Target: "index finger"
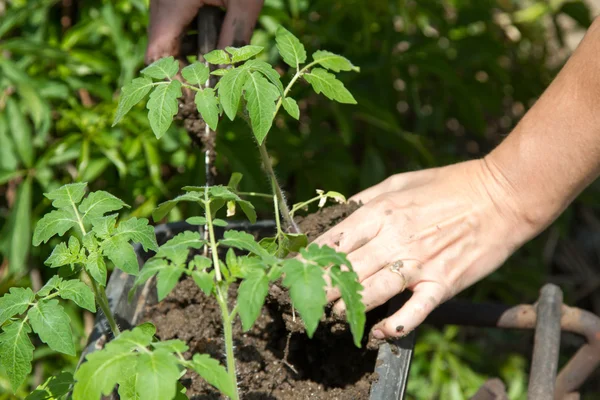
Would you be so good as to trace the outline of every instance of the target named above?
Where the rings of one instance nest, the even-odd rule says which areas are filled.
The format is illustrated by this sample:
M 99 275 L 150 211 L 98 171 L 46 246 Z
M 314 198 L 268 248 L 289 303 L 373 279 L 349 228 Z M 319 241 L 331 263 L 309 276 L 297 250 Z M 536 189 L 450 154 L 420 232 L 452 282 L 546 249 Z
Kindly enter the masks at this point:
M 234 1 L 228 1 L 227 8 L 227 12 L 221 30 L 218 43 L 218 48 L 222 49 L 228 46 L 240 47 L 249 43 L 252 35 L 253 30 L 261 10 L 263 6 L 264 0 L 238 0 Z

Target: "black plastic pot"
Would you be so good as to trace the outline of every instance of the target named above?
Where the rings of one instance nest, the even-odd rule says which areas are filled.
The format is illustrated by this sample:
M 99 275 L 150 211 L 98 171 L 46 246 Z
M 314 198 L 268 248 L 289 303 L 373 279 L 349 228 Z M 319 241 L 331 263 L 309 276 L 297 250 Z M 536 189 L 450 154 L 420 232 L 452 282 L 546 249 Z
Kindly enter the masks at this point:
M 405 338 L 382 345 L 379 350 L 376 364 L 374 368 L 379 375 L 379 379 L 372 384 L 370 400 L 398 400 L 403 399 L 414 343 L 414 333 Z M 111 310 L 121 330 L 131 329 L 141 322 L 146 307 L 157 303 L 157 297 L 155 287 L 155 279 L 151 279 L 136 291 L 130 301 L 128 296 L 136 278 L 121 271 L 116 271 L 111 275 L 106 288 L 106 292 Z M 113 338 L 105 317 L 99 309 L 96 318 L 95 325 L 80 359 L 80 363 L 84 360 L 86 355 L 103 347 L 106 342 Z M 195 231 L 203 234 L 203 227 L 188 224 L 184 222 L 179 222 L 156 226 L 155 231 L 159 246 L 179 233 L 186 231 Z M 273 221 L 260 221 L 254 224 L 244 223 L 229 223 L 228 228 L 255 234 L 259 236 L 267 236 L 273 232 L 275 225 Z M 141 246 L 136 246 L 135 250 L 141 267 L 152 255 L 143 251 Z M 216 229 L 215 234 L 220 237 L 224 233 L 224 228 Z M 394 309 L 394 302 L 390 302 L 390 310 Z M 116 393 L 113 398 L 118 399 Z

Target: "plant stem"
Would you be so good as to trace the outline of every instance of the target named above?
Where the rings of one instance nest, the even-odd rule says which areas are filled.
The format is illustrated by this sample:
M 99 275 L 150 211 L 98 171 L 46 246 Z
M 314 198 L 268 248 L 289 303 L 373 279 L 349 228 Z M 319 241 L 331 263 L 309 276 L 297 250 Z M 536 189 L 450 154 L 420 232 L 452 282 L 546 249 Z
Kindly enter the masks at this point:
M 217 247 L 217 243 L 216 245 L 214 230 L 212 218 L 210 206 L 210 200 L 208 196 L 208 193 L 205 189 L 205 209 L 206 225 L 208 229 L 209 233 L 209 239 L 211 251 L 217 282 L 221 282 L 222 278 L 218 256 Z
M 323 197 L 323 195 L 319 195 L 302 203 L 296 204 L 296 205 L 292 207 L 292 209 L 290 213 L 292 218 L 296 211 L 297 211 L 319 200 Z
M 223 293 L 221 287 L 217 285 L 217 299 L 221 309 L 223 322 L 227 370 L 228 374 L 235 388 L 232 400 L 239 400 L 236 369 L 234 354 L 233 331 L 232 327 L 234 314 L 229 312 L 227 304 L 227 297 Z
M 98 285 L 92 277 L 88 277 L 90 278 L 91 285 L 98 304 L 100 308 L 103 312 L 106 317 L 114 337 L 117 337 L 121 333 L 118 327 L 110 309 L 107 297 L 103 287 Z
M 282 191 L 277 181 L 272 165 L 271 161 L 266 149 L 265 142 L 259 146 L 260 155 L 264 166 L 268 176 L 269 176 L 274 192 L 274 194 L 277 198 L 279 205 L 280 210 L 284 220 L 288 225 L 289 229 L 294 233 L 300 233 L 300 229 L 290 216 L 290 211 L 285 199 Z

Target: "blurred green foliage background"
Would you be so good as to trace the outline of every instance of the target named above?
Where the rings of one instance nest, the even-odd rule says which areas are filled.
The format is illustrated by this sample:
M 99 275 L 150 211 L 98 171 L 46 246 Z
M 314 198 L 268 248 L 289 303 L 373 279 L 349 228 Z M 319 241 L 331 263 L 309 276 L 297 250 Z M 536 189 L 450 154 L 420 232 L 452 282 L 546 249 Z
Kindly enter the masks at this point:
M 300 37 L 309 52 L 323 48 L 342 54 L 361 67 L 361 73 L 341 75 L 359 103 L 357 107 L 328 102 L 303 87 L 297 89 L 302 116 L 299 122 L 280 117 L 268 143 L 276 163 L 276 170 L 293 202 L 311 197 L 317 188 L 352 194 L 394 173 L 443 165 L 481 156 L 502 140 L 552 79 L 595 14 L 588 4 L 578 0 L 267 0 L 252 42 L 272 49 L 276 27 L 281 24 Z M 31 249 L 31 228 L 50 205 L 41 193 L 74 181 L 89 181 L 93 189 L 105 189 L 132 205 L 131 215 L 148 216 L 156 204 L 175 195 L 183 185 L 203 184 L 203 157 L 181 128 L 173 126 L 170 133 L 157 142 L 149 128 L 143 107 L 136 107 L 119 127 L 111 127 L 119 88 L 143 66 L 148 16 L 148 1 L 68 0 L 16 0 L 0 3 L 0 296 L 13 285 L 40 287 L 48 275 L 42 265 L 49 248 Z M 593 291 L 600 283 L 597 267 L 600 255 L 597 182 L 546 232 L 512 257 L 504 268 L 462 295 L 470 300 L 533 303 L 543 282 L 558 281 L 566 292 L 566 301 L 599 312 L 600 303 Z M 425 327 L 421 328 L 409 383 L 411 399 L 466 399 L 490 376 L 500 376 L 507 385 L 511 399 L 525 399 L 531 342 L 529 334 L 449 327 L 442 331 Z M 217 142 L 219 179 L 226 182 L 231 171 L 244 173 L 243 190 L 269 191 L 250 137 L 247 127 L 223 121 Z M 35 385 L 60 369 L 73 369 L 77 361 L 41 346 L 35 353 L 36 366 L 30 384 Z M 92 317 L 72 308 L 70 317 L 83 345 Z M 563 341 L 564 358 L 582 343 L 569 335 Z M 9 385 L 0 372 L 0 399 L 7 399 Z M 282 65 L 273 51 L 262 54 L 265 60 Z M 179 220 L 193 210 L 176 210 L 169 218 Z M 597 389 L 589 385 L 588 396 L 594 397 Z

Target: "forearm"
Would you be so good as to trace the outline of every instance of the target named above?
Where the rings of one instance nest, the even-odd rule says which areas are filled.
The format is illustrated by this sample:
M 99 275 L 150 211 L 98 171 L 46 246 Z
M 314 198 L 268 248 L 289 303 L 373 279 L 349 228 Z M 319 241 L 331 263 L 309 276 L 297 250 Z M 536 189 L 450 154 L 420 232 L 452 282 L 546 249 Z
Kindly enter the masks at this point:
M 523 240 L 528 240 L 552 222 L 577 195 L 600 174 L 600 19 L 596 19 L 578 48 L 554 81 L 514 130 L 485 160 L 494 178 L 508 195 L 506 199 L 496 199 L 509 203 L 517 217 L 524 221 Z

